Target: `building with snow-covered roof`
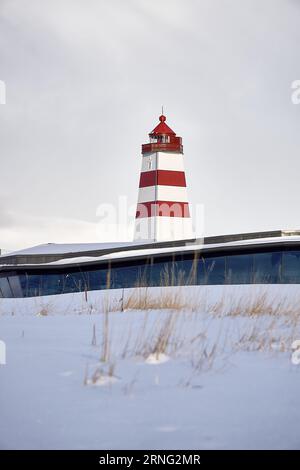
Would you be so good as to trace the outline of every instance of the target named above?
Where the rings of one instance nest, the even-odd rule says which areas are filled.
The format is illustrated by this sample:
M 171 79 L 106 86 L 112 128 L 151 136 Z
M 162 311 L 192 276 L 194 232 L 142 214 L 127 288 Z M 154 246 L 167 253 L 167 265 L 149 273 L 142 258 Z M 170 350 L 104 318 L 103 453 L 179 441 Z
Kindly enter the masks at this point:
M 268 232 L 211 237 L 200 239 L 155 243 L 140 244 L 82 245 L 45 245 L 0 257 L 0 296 L 18 298 L 108 289 L 122 289 L 138 287 L 204 285 L 257 284 L 300 284 L 300 231 L 276 231 Z
M 136 217 L 135 238 L 133 242 L 82 244 L 47 244 L 14 252 L 0 256 L 0 297 L 13 297 L 20 298 L 95 290 L 160 286 L 247 284 L 300 284 L 300 231 L 280 231 L 238 234 L 209 237 L 198 239 L 194 236 L 189 208 L 184 168 L 182 139 L 167 125 L 165 115 L 160 115 L 159 123 L 149 135 L 149 143 L 142 145 L 142 161 Z

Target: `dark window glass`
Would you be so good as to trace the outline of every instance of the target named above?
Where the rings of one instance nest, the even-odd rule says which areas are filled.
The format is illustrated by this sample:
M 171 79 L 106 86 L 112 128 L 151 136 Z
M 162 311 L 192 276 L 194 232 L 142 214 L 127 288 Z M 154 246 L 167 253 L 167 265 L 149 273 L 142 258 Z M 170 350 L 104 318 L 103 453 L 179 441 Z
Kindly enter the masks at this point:
M 152 286 L 167 286 L 174 285 L 175 279 L 175 263 L 171 261 L 167 262 L 158 262 L 154 261 L 154 262 L 151 266 L 151 272 L 150 281 Z
M 12 291 L 7 277 L 1 277 L 0 280 L 0 288 L 3 296 L 9 298 L 15 297 L 14 296 Z
M 42 284 L 41 286 L 42 275 L 38 274 L 37 275 L 29 274 L 27 278 L 27 296 L 37 296 L 42 295 Z
M 23 296 L 26 297 L 28 296 L 27 289 L 27 274 L 23 274 L 19 275 L 20 282 L 22 291 L 23 292 Z
M 89 282 L 89 289 L 92 290 L 99 290 L 106 289 L 107 285 L 107 272 L 106 268 L 101 270 L 91 271 L 87 273 L 87 275 Z
M 190 285 L 197 284 L 197 259 L 195 262 L 192 260 L 169 260 L 171 261 L 159 262 L 154 262 L 151 266 L 151 286 L 167 286 Z
M 225 283 L 225 257 L 217 257 L 213 258 L 209 258 L 205 259 L 204 263 L 205 263 L 204 269 L 205 273 L 205 283 L 209 285 L 221 285 Z
M 300 283 L 300 251 L 291 251 L 289 252 L 283 252 L 282 257 L 282 283 L 293 283 L 297 284 Z
M 188 259 L 186 260 L 179 260 L 169 263 L 170 279 L 170 285 L 191 285 L 197 283 L 197 262 L 193 264 L 193 260 Z
M 151 284 L 151 266 L 150 262 L 144 264 L 137 267 L 136 266 L 136 271 L 132 270 L 130 274 L 131 278 L 135 283 L 135 286 L 138 287 L 150 286 Z M 135 278 L 136 275 L 136 280 Z
M 224 284 L 225 272 L 225 265 L 224 258 L 215 258 L 204 261 L 203 258 L 197 259 L 172 261 L 161 263 L 154 263 L 152 266 L 152 274 L 151 278 L 153 286 L 184 285 L 195 285 L 208 283 L 213 284 Z
M 42 291 L 43 295 L 50 295 L 59 294 L 63 293 L 63 275 L 61 274 L 48 274 L 42 276 Z
M 253 275 L 252 277 L 253 269 L 253 255 L 232 255 L 226 257 L 226 284 L 249 284 L 253 282 Z
M 177 285 L 197 285 L 198 260 L 197 258 L 195 259 L 189 259 L 176 262 L 175 267 L 176 286 Z
M 199 258 L 197 265 L 197 284 L 200 285 L 205 285 L 207 280 L 206 271 L 205 261 L 203 258 Z
M 112 267 L 111 274 L 111 288 L 129 288 L 141 286 L 144 286 L 148 284 L 147 279 L 147 270 L 145 266 L 135 265 L 137 266 L 132 266 Z
M 23 291 L 20 283 L 20 279 L 18 275 L 11 275 L 8 277 L 8 281 L 14 298 L 19 298 L 23 297 Z
M 87 290 L 88 290 L 88 277 L 87 273 L 83 272 L 77 272 L 73 273 L 63 274 L 62 287 L 62 292 L 65 293 L 81 292 Z
M 254 255 L 254 283 L 273 283 L 275 284 L 280 282 L 281 252 L 271 252 L 269 253 L 262 253 Z

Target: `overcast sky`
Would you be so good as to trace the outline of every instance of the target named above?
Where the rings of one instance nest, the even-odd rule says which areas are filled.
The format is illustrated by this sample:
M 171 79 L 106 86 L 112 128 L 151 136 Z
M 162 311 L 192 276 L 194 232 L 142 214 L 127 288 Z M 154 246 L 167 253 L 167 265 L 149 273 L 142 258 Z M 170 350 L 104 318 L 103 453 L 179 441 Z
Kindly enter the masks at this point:
M 131 205 L 136 202 L 141 161 L 140 145 L 148 141 L 148 134 L 156 124 L 163 103 L 168 124 L 183 138 L 187 181 L 191 204 L 204 204 L 204 233 L 215 234 L 286 228 L 300 228 L 300 106 L 291 103 L 291 83 L 300 78 L 300 0 L 0 0 L 0 79 L 6 82 L 6 105 L 0 105 L 0 248 L 13 249 L 48 242 L 93 242 L 107 239 L 107 234 L 101 233 L 96 212 L 100 203 L 117 203 L 118 196 L 127 195 Z

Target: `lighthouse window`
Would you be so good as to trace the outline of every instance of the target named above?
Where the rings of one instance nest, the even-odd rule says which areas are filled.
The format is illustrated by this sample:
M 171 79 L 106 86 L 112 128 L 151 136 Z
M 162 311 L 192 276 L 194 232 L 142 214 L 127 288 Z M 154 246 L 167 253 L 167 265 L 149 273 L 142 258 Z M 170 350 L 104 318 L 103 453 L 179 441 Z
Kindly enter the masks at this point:
M 170 136 L 166 135 L 157 135 L 159 136 L 154 136 L 150 137 L 150 143 L 169 143 L 170 141 Z
M 165 135 L 160 135 L 162 136 L 158 136 L 158 142 L 163 143 L 168 143 L 169 141 L 169 136 Z

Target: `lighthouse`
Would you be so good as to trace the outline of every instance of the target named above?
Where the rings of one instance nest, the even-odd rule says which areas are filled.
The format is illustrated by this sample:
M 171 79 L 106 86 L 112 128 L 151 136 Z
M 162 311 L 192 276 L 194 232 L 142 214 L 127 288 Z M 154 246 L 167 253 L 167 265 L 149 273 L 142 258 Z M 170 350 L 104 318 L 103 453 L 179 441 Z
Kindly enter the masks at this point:
M 142 145 L 142 164 L 139 185 L 138 199 L 135 223 L 135 240 L 161 241 L 190 239 L 194 238 L 191 216 L 190 214 L 184 165 L 182 138 L 178 136 L 166 123 L 166 116 L 162 114 L 159 118 L 159 122 L 149 135 L 149 142 Z

